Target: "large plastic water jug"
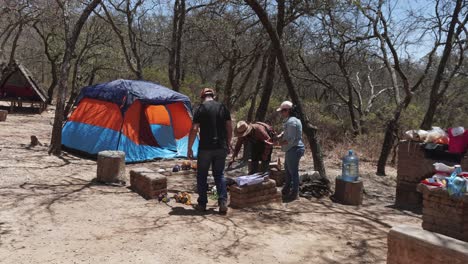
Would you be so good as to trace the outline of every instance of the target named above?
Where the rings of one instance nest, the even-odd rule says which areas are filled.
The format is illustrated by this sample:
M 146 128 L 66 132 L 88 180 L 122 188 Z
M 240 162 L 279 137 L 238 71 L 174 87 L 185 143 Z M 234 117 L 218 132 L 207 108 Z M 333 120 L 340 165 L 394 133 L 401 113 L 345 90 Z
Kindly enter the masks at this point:
M 342 180 L 351 182 L 357 180 L 359 176 L 359 162 L 358 157 L 354 154 L 353 150 L 349 150 L 348 155 L 344 156 L 342 160 L 342 173 L 341 178 Z

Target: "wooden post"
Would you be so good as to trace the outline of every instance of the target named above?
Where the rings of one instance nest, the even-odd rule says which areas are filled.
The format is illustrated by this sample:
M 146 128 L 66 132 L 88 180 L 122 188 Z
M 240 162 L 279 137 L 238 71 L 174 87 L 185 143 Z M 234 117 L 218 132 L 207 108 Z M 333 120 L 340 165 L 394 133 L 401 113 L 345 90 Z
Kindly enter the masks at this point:
M 102 151 L 98 153 L 97 164 L 97 181 L 104 183 L 125 183 L 126 179 L 125 178 L 125 153 L 122 151 Z
M 348 182 L 343 180 L 339 177 L 337 177 L 336 180 L 335 192 L 334 197 L 337 202 L 347 205 L 361 205 L 363 197 L 363 184 L 361 180 L 359 180 L 352 182 Z
M 7 115 L 8 115 L 8 111 L 4 110 L 0 110 L 0 121 L 6 121 Z

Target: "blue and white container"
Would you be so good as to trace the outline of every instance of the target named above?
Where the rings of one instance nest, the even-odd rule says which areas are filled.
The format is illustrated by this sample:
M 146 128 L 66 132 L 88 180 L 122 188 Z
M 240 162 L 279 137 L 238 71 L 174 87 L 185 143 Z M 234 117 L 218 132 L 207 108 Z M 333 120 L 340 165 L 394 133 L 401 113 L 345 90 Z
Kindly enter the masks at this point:
M 350 182 L 357 181 L 359 177 L 359 161 L 358 157 L 354 154 L 353 150 L 349 150 L 348 155 L 344 156 L 342 160 L 342 173 L 341 178 L 342 180 Z

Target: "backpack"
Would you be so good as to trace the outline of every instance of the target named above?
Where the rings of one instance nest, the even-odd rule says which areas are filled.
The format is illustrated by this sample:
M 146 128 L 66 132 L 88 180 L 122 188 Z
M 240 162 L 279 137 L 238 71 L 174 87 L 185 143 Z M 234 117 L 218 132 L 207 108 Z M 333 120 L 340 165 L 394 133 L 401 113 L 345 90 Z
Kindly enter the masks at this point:
M 271 139 L 273 139 L 277 137 L 277 133 L 276 132 L 273 128 L 273 127 L 265 123 L 261 122 L 256 122 L 256 124 L 258 124 L 264 127 L 266 130 Z

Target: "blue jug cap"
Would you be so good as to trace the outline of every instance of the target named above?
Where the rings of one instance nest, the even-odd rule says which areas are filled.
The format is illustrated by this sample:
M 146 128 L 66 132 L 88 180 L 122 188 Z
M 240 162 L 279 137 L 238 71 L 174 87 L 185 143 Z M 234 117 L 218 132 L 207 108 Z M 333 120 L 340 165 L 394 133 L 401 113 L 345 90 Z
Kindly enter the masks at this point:
M 353 155 L 354 154 L 353 150 L 349 150 L 348 153 L 348 155 Z

